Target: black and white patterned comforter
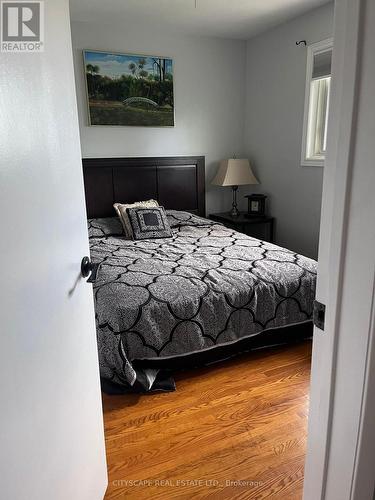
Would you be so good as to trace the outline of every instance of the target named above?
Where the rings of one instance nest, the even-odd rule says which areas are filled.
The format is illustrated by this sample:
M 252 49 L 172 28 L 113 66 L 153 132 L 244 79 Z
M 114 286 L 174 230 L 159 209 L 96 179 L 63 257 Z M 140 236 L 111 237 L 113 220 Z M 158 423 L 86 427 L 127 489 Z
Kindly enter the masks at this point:
M 118 384 L 133 385 L 138 377 L 132 363 L 136 360 L 172 357 L 184 354 L 193 353 L 257 334 L 265 330 L 311 321 L 316 279 L 317 265 L 315 261 L 274 245 L 247 236 L 208 220 L 184 212 L 166 211 L 174 235 L 170 238 L 138 241 L 125 239 L 119 219 L 115 218 L 89 220 L 89 234 L 92 261 L 101 263 L 94 286 L 98 346 L 101 376 Z M 151 374 L 146 377 L 150 388 L 155 377 Z

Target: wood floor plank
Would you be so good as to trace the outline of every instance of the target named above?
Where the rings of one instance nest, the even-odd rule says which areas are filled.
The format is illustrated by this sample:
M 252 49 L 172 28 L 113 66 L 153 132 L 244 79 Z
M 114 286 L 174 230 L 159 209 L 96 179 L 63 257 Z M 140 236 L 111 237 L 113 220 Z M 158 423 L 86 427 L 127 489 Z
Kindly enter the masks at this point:
M 302 498 L 303 474 L 307 429 L 311 351 L 311 341 L 295 345 L 257 351 L 208 367 L 178 373 L 176 377 L 177 391 L 173 393 L 161 393 L 147 395 L 103 396 L 103 402 L 109 482 L 106 500 L 138 499 L 239 499 L 265 499 L 296 500 Z

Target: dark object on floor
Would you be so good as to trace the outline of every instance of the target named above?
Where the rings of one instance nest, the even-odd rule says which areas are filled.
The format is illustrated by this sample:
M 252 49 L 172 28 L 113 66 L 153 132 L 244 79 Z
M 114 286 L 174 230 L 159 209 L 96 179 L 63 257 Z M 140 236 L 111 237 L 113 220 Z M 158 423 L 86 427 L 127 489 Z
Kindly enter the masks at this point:
M 104 393 L 111 395 L 121 395 L 130 393 L 143 394 L 152 393 L 147 389 L 148 385 L 148 380 L 146 380 L 146 371 L 137 371 L 137 378 L 133 386 L 129 385 L 126 381 L 123 386 L 104 378 L 101 378 L 101 388 Z M 155 378 L 152 385 L 152 392 L 171 392 L 176 390 L 176 387 L 174 379 L 169 371 L 165 370 L 153 370 Z

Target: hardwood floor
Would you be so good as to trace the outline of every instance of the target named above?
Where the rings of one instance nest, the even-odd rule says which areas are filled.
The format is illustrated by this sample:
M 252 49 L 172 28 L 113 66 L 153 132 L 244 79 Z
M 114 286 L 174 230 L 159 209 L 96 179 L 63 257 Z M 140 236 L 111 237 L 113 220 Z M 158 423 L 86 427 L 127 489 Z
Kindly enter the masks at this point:
M 269 349 L 247 354 L 207 368 L 181 373 L 176 376 L 177 392 L 147 395 L 103 396 L 104 414 L 109 481 L 106 499 L 259 499 L 268 498 L 288 500 L 302 499 L 303 476 L 308 412 L 311 342 L 307 341 L 298 345 Z

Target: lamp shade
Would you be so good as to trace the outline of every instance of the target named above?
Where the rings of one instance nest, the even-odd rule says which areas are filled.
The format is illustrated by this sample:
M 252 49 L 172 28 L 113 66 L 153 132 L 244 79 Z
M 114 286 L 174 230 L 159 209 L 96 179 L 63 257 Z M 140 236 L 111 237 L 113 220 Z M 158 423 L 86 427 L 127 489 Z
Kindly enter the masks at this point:
M 260 184 L 256 178 L 253 173 L 248 159 L 229 159 L 227 160 L 222 160 L 219 167 L 218 171 L 215 177 L 212 182 L 212 184 L 222 186 L 234 186 L 256 184 Z

